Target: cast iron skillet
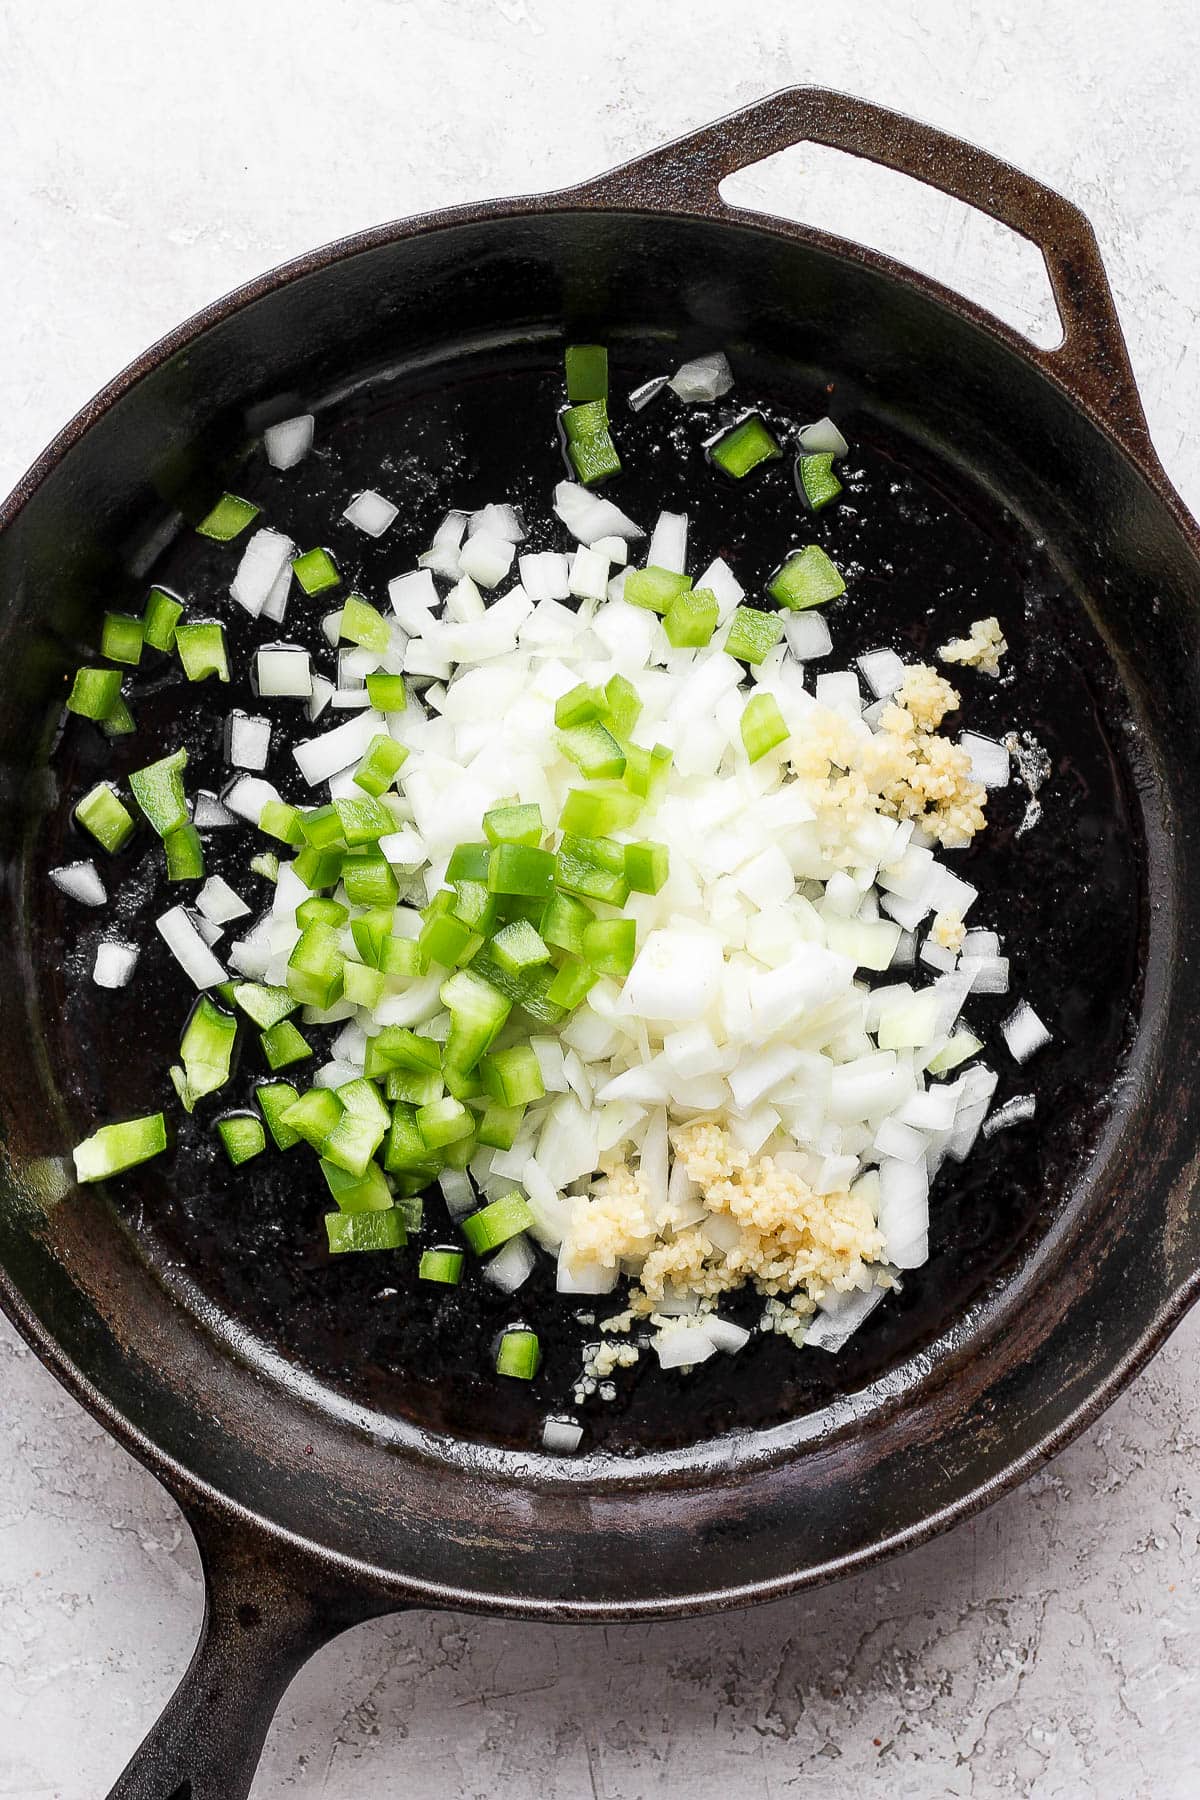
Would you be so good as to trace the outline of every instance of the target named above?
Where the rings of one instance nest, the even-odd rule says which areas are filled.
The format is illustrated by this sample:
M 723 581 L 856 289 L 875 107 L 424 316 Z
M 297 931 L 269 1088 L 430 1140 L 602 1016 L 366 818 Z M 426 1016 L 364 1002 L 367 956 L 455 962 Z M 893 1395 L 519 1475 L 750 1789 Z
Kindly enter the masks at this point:
M 227 1800 L 246 1795 L 274 1706 L 299 1665 L 325 1640 L 363 1618 L 417 1604 L 576 1620 L 665 1616 L 744 1605 L 826 1580 L 922 1540 L 998 1497 L 1091 1420 L 1159 1345 L 1200 1289 L 1200 1217 L 1193 1202 L 1197 902 L 1200 862 L 1190 782 L 1200 761 L 1200 540 L 1153 454 L 1092 232 L 1072 206 L 997 160 L 892 113 L 825 91 L 783 92 L 579 189 L 392 224 L 312 254 L 220 301 L 157 345 L 82 412 L 34 466 L 0 513 L 0 750 L 3 889 L 0 1300 L 45 1363 L 177 1497 L 198 1537 L 209 1589 L 205 1621 L 192 1667 L 113 1793 L 127 1800 Z M 409 395 L 553 366 L 564 335 L 603 331 L 610 343 L 657 347 L 659 360 L 725 343 L 763 387 L 807 398 L 831 380 L 852 400 L 865 439 L 907 450 L 961 506 L 1004 521 L 1029 554 L 1033 655 L 1041 617 L 1063 665 L 1078 668 L 1089 743 L 1108 746 L 1107 815 L 1089 822 L 1131 873 L 1123 912 L 1098 910 L 1085 964 L 1089 992 L 1133 1011 L 1088 1131 L 1048 1115 L 1039 1129 L 1071 1152 L 1047 1163 L 1009 1254 L 892 1344 L 891 1356 L 781 1419 L 632 1457 L 604 1451 L 567 1463 L 373 1404 L 308 1370 L 212 1299 L 201 1267 L 164 1252 L 152 1226 L 175 1198 L 157 1176 L 140 1233 L 124 1199 L 70 1184 L 68 1148 L 92 1123 L 80 1101 L 96 1057 L 62 1029 L 71 982 L 47 946 L 43 848 L 63 835 L 51 750 L 65 674 L 93 636 L 98 606 L 143 584 L 153 541 L 165 546 L 271 413 L 313 403 L 330 419 L 382 392 L 401 422 Z M 848 242 L 725 206 L 717 183 L 735 169 L 804 139 L 838 147 L 925 180 L 997 217 L 1042 249 L 1064 326 L 1062 348 L 1044 352 L 946 290 Z M 1055 775 L 1087 786 L 1067 746 Z

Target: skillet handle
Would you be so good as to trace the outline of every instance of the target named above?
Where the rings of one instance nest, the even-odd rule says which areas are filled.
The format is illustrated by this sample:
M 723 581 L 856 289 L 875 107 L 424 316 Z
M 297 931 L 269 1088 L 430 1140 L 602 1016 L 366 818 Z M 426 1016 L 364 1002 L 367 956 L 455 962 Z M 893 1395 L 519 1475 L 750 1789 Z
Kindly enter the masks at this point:
M 247 1800 L 273 1716 L 286 1689 L 303 1664 L 326 1642 L 365 1619 L 398 1609 L 393 1599 L 345 1585 L 317 1570 L 301 1550 L 282 1549 L 253 1526 L 227 1520 L 191 1504 L 186 1511 L 200 1550 L 206 1588 L 204 1621 L 191 1663 L 155 1725 L 111 1790 L 108 1800 Z
M 764 98 L 571 191 L 590 203 L 634 209 L 668 208 L 718 220 L 761 223 L 761 215 L 727 205 L 719 193 L 719 183 L 733 173 L 801 142 L 814 142 L 852 154 L 911 177 L 985 213 L 1034 244 L 1043 257 L 1063 329 L 1062 345 L 1050 350 L 1032 345 L 994 320 L 993 327 L 1014 338 L 1070 394 L 1139 456 L 1151 451 L 1148 428 L 1097 241 L 1085 216 L 1065 198 L 992 154 L 909 117 L 852 96 L 816 87 L 793 87 Z M 857 246 L 846 247 L 865 260 L 887 260 Z

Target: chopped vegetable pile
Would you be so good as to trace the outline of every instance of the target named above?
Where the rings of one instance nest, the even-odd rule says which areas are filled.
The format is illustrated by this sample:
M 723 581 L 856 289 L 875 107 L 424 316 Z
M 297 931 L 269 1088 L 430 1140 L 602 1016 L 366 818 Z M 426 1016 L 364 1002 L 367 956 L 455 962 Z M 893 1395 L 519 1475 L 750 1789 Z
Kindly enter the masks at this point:
M 296 707 L 291 798 L 264 778 L 277 719 L 237 709 L 224 720 L 230 779 L 222 794 L 190 793 L 184 748 L 77 796 L 75 820 L 111 856 L 144 824 L 160 838 L 171 901 L 156 922 L 166 946 L 199 992 L 168 1078 L 185 1113 L 218 1095 L 213 1126 L 233 1170 L 267 1154 L 315 1154 L 329 1192 L 328 1251 L 415 1256 L 419 1280 L 454 1289 L 472 1269 L 514 1294 L 547 1253 L 563 1296 L 626 1295 L 573 1379 L 580 1402 L 651 1346 L 666 1369 L 741 1350 L 750 1334 L 718 1313 L 722 1296 L 751 1284 L 763 1298 L 762 1329 L 832 1352 L 929 1252 L 929 1183 L 944 1158 L 965 1159 L 978 1135 L 1031 1116 L 1029 1095 L 988 1117 L 995 1081 L 962 1014 L 972 994 L 1008 991 L 998 935 L 965 925 L 977 891 L 944 860 L 985 829 L 987 789 L 1008 781 L 1009 748 L 988 738 L 942 732 L 960 696 L 936 670 L 883 648 L 826 672 L 834 641 L 821 608 L 854 601 L 844 574 L 804 530 L 809 514 L 838 502 L 846 440 L 830 419 L 805 428 L 790 447 L 757 411 L 716 432 L 705 454 L 730 482 L 779 479 L 786 453 L 794 468 L 798 543 L 759 593 L 748 595 L 726 561 L 689 566 L 687 515 L 662 511 L 650 534 L 593 487 L 621 471 L 603 346 L 569 346 L 560 427 L 569 472 L 552 496 L 562 549 L 522 552 L 528 523 L 506 499 L 444 519 L 427 551 L 375 598 L 348 591 L 328 549 L 292 543 L 250 500 L 223 493 L 196 530 L 230 549 L 229 599 L 264 625 L 253 668 L 257 695 Z M 177 657 L 189 682 L 229 681 L 225 627 L 154 587 L 142 616 L 105 615 L 99 665 L 76 672 L 65 705 L 111 737 L 136 729 L 121 684 L 146 653 Z M 74 1151 L 79 1181 L 109 1179 L 167 1149 L 162 1111 L 100 1127 Z M 710 401 L 733 386 L 728 359 L 716 353 L 635 391 L 631 406 Z M 274 884 L 261 913 L 204 863 L 207 833 L 243 829 L 246 867 Z M 308 648 L 273 639 L 292 604 L 324 606 L 337 681 L 316 670 Z M 939 650 L 940 659 L 994 678 L 1007 645 L 995 618 Z M 516 1319 L 490 1349 L 498 1375 L 529 1381 L 543 1356 L 534 1326 Z M 286 470 L 308 454 L 315 424 L 307 414 L 267 430 L 268 460 Z M 77 903 L 103 907 L 108 888 L 93 859 L 53 869 L 52 880 Z M 1024 1001 L 1001 1028 L 1007 1051 L 1022 1063 L 1051 1037 Z M 389 531 L 400 509 L 370 490 L 350 499 L 344 517 L 371 538 Z M 136 979 L 139 945 L 102 941 L 93 977 L 112 989 Z M 261 1059 L 254 1111 L 218 1110 L 238 1053 Z M 445 1242 L 413 1249 L 434 1186 L 444 1204 Z M 566 1453 L 582 1441 L 576 1421 L 547 1420 L 544 1447 Z M 308 1032 L 341 1027 L 319 1068 Z

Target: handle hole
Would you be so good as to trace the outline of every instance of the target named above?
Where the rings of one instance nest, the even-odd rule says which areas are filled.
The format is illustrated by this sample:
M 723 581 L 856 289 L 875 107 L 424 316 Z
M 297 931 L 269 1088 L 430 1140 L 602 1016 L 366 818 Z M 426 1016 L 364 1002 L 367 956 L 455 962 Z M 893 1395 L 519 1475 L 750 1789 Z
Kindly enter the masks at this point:
M 806 143 L 789 147 L 727 177 L 720 185 L 721 198 L 734 207 L 782 215 L 882 252 L 971 299 L 1043 349 L 1058 349 L 1065 336 L 1041 253 L 1034 244 L 965 203 L 868 160 L 822 145 Z

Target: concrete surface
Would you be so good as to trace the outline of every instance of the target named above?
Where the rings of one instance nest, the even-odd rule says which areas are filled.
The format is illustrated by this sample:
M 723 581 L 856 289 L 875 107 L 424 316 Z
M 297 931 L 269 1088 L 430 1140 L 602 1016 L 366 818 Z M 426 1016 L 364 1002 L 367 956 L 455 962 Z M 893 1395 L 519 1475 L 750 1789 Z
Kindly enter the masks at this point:
M 0 482 L 7 486 L 43 442 L 110 373 L 178 318 L 270 262 L 377 219 L 464 197 L 569 182 L 790 80 L 818 80 L 907 108 L 1007 155 L 1076 199 L 1098 227 L 1159 449 L 1192 507 L 1199 505 L 1199 140 L 1191 75 L 1200 60 L 1200 16 L 1189 0 L 1079 6 L 1072 0 L 847 0 L 830 7 L 707 0 L 321 0 L 164 6 L 161 0 L 44 0 L 0 7 L 0 318 Z M 800 1789 L 846 1800 L 869 1794 L 1180 1800 L 1195 1793 L 1200 1425 L 1194 1321 L 1105 1419 L 1037 1480 L 974 1523 L 868 1579 L 727 1621 L 590 1632 L 412 1615 L 361 1629 L 320 1655 L 287 1695 L 254 1790 L 255 1800 L 358 1800 L 387 1793 L 583 1800 L 763 1800 Z M 0 1340 L 0 1796 L 81 1800 L 104 1793 L 186 1662 L 201 1611 L 196 1556 L 175 1509 L 2 1329 Z M 1048 317 L 1033 274 L 992 231 L 937 200 L 801 151 L 746 180 L 759 196 L 902 253 L 1039 330 Z

